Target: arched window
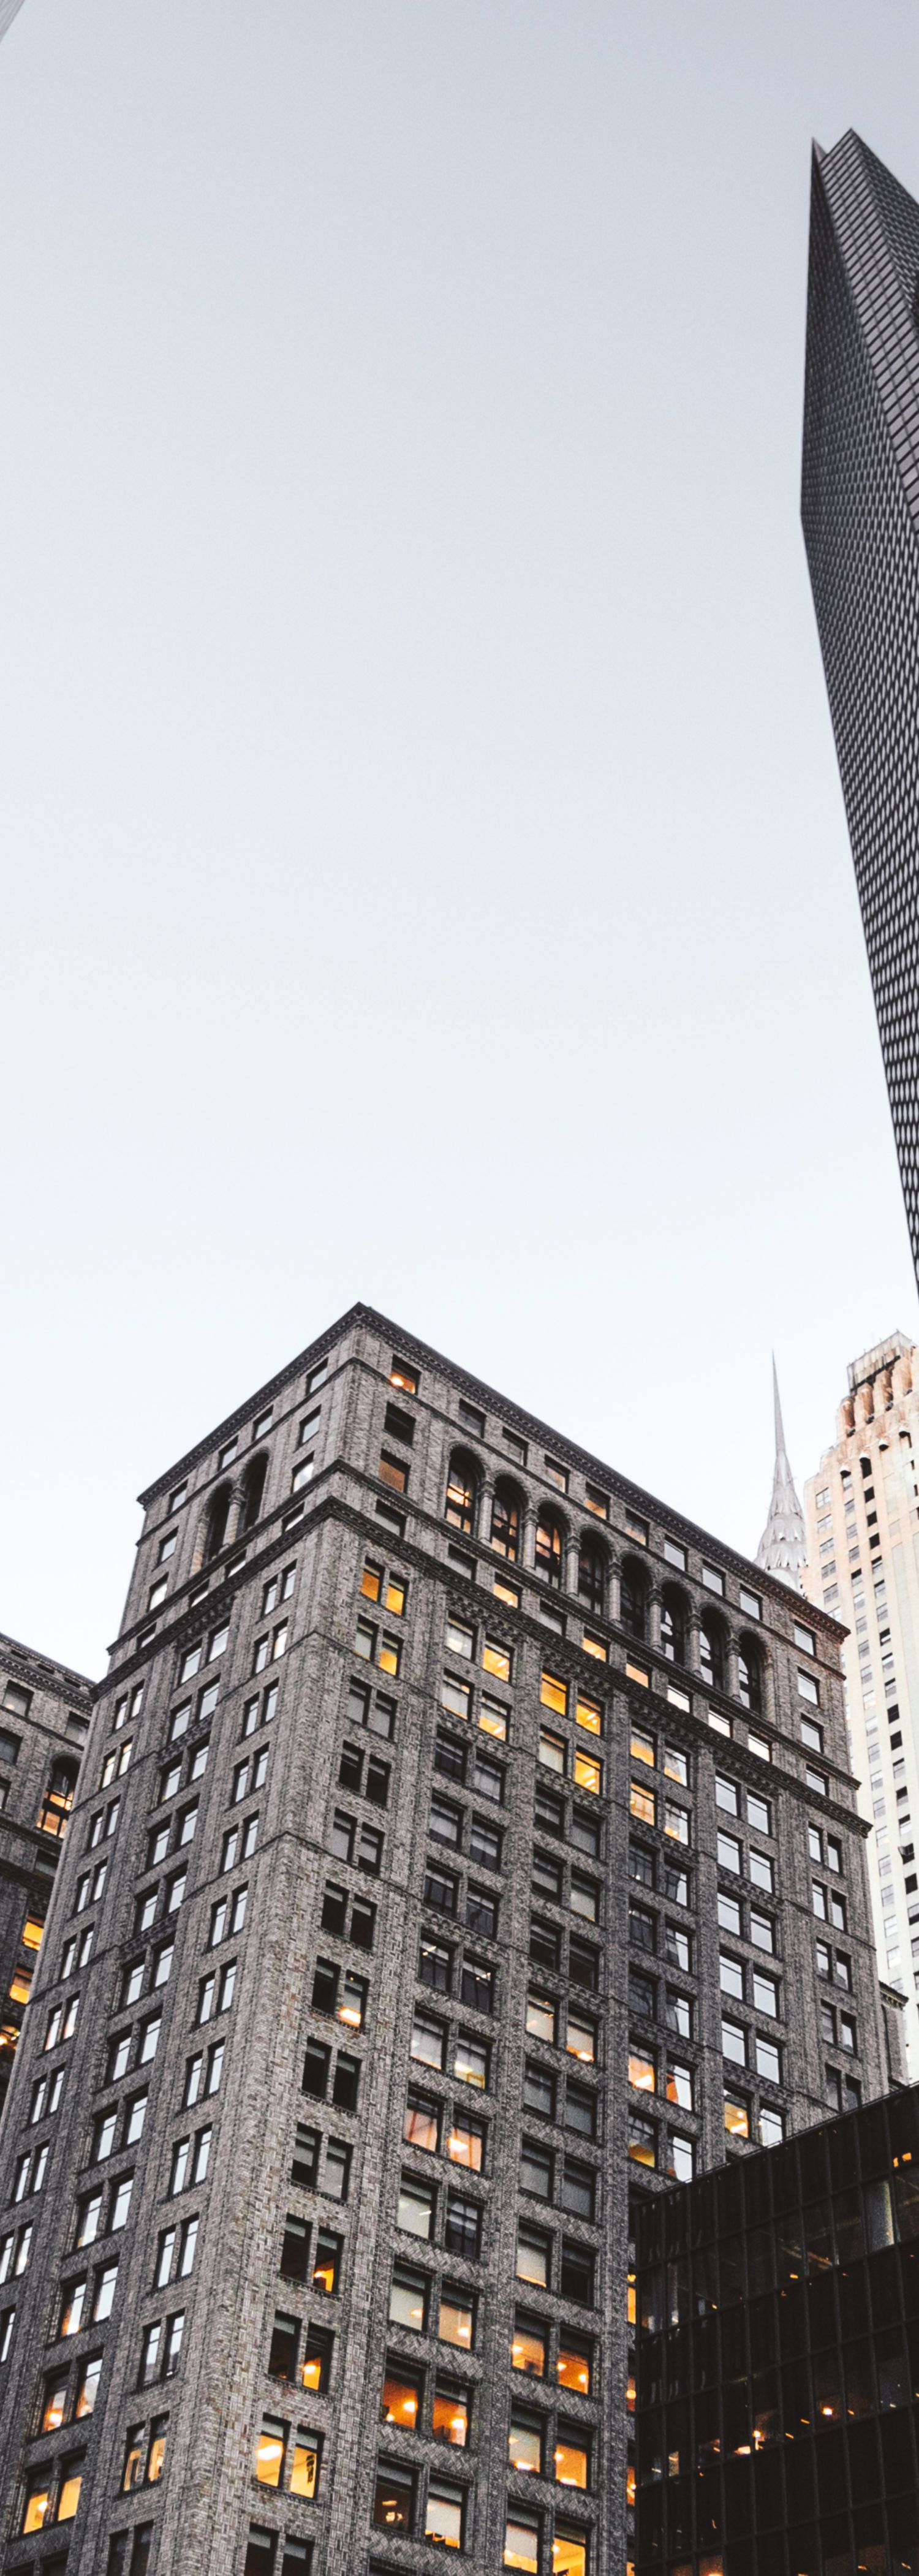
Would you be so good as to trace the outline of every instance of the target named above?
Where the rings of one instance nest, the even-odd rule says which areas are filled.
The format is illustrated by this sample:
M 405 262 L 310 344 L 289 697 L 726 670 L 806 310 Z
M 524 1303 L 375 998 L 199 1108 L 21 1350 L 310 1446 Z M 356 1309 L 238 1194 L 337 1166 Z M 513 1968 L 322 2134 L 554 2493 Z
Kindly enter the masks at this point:
M 713 1614 L 707 1614 L 700 1624 L 700 1668 L 703 1681 L 708 1687 L 720 1690 L 724 1688 L 725 1672 L 724 1632 L 720 1621 Z
M 622 1566 L 620 1582 L 620 1619 L 623 1626 L 632 1637 L 643 1640 L 646 1630 L 646 1612 L 647 1584 L 644 1568 L 632 1559 L 626 1559 Z
M 204 1554 L 203 1562 L 208 1563 L 219 1553 L 225 1542 L 231 1499 L 231 1484 L 227 1482 L 216 1487 L 210 1498 L 207 1509 Z
M 53 1765 L 38 1821 L 39 1829 L 62 1840 L 66 1830 L 67 1820 L 72 1807 L 77 1774 L 75 1766 L 65 1759 L 58 1759 Z
M 664 1587 L 662 1595 L 661 1620 L 661 1646 L 663 1654 L 670 1661 L 685 1665 L 686 1659 L 686 1607 L 684 1597 L 677 1587 L 669 1585 Z
M 761 1651 L 758 1642 L 744 1635 L 740 1642 L 738 1657 L 739 1696 L 742 1707 L 752 1713 L 760 1713 L 762 1708 L 762 1676 Z
M 494 1550 L 512 1562 L 517 1562 L 519 1554 L 520 1512 L 519 1498 L 513 1486 L 505 1481 L 498 1481 L 493 1498 L 491 1521 L 491 1544 Z
M 466 1535 L 474 1535 L 479 1474 L 475 1461 L 465 1453 L 455 1452 L 450 1461 L 444 1511 L 444 1516 L 448 1524 Z
M 535 1559 L 536 1569 L 554 1588 L 561 1588 L 563 1577 L 563 1534 L 561 1524 L 550 1511 L 542 1511 L 537 1526 L 535 1544 Z
M 250 1530 L 260 1517 L 268 1466 L 267 1453 L 262 1453 L 249 1460 L 243 1479 L 242 1502 L 240 1525 L 242 1532 Z
M 604 1615 L 606 1602 L 606 1555 L 602 1544 L 589 1531 L 581 1535 L 578 1560 L 578 1596 L 595 1615 Z

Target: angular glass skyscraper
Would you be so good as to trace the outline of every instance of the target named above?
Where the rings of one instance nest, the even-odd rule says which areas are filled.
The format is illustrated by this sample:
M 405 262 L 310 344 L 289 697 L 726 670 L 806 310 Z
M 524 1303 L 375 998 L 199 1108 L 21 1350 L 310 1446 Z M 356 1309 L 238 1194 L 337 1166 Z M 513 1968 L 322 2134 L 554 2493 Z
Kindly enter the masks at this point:
M 804 532 L 913 1252 L 919 1272 L 919 543 L 919 206 L 851 130 L 828 154 L 815 147 L 812 186 L 802 498 Z

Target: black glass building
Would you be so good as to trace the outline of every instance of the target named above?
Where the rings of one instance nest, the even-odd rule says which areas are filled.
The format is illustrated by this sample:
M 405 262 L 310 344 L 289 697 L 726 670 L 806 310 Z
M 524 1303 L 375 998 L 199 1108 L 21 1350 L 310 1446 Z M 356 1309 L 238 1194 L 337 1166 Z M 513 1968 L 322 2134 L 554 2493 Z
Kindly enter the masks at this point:
M 916 2576 L 919 2565 L 919 2088 L 911 2088 L 646 2202 L 638 2214 L 638 2576 Z
M 815 149 L 812 184 L 802 496 L 803 525 L 913 1252 L 919 1270 L 919 515 L 919 205 L 851 130 L 828 154 Z

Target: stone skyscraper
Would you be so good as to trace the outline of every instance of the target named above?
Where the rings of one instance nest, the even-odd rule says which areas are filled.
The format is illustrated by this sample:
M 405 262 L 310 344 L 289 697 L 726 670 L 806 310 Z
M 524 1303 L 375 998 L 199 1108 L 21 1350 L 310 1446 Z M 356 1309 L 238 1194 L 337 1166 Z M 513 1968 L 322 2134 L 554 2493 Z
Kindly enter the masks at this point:
M 919 1350 L 899 1332 L 849 1364 L 847 1392 L 839 1409 L 835 1444 L 826 1450 L 805 1489 L 809 1547 L 804 1589 L 845 1624 L 849 1632 L 844 1645 L 852 1767 L 859 1778 L 861 1811 L 874 1825 L 867 1851 L 881 1973 L 905 1996 L 904 2032 L 909 2073 L 919 2077 L 919 1515 Z
M 22 2576 L 425 2576 L 445 2548 L 476 2576 L 621 2576 L 631 2557 L 629 2246 L 637 2197 L 886 2091 L 892 2063 L 871 1935 L 863 1836 L 846 1752 L 839 1628 L 830 1616 L 367 1307 L 356 1307 L 151 1485 L 121 1632 L 97 1700 L 0 2141 L 0 2564 Z
M 802 495 L 803 526 L 912 1246 L 919 1274 L 919 205 L 851 130 L 829 153 L 813 152 Z

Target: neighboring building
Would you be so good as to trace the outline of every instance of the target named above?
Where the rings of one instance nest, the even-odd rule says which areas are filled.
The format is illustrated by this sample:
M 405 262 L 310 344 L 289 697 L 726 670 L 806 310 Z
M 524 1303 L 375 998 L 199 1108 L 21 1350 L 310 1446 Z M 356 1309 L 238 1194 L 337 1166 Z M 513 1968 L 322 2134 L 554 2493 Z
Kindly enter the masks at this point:
M 802 1587 L 802 1574 L 807 1558 L 807 1541 L 803 1515 L 787 1454 L 775 1364 L 773 1359 L 773 1384 L 776 1451 L 772 1494 L 768 1518 L 757 1552 L 757 1565 L 799 1591 Z
M 628 2241 L 639 2194 L 823 2119 L 827 2099 L 870 2100 L 890 2083 L 859 1819 L 849 1776 L 837 1623 L 580 1448 L 361 1305 L 150 1486 L 123 1627 L 100 1693 L 0 2148 L 0 2482 L 10 2510 L 4 2568 L 124 2576 L 355 2576 L 430 2569 L 434 2546 L 462 2549 L 477 2570 L 620 2576 L 628 2554 Z
M 3 2104 L 36 1965 L 37 1955 L 89 1724 L 93 1697 L 92 1683 L 0 1633 L 0 2110 Z
M 852 1767 L 860 1783 L 859 1804 L 875 1828 L 867 1847 L 877 1946 L 882 1972 L 907 1998 L 904 2026 L 908 2074 L 919 2076 L 919 1702 L 919 1352 L 898 1332 L 848 1366 L 849 1391 L 838 1412 L 836 1446 L 823 1453 L 819 1473 L 805 1485 L 809 1561 L 805 1589 L 850 1630 L 844 1648 Z
M 919 206 L 851 130 L 827 155 L 816 148 L 813 159 L 802 495 L 804 533 L 912 1246 L 919 1276 L 919 650 Z
M 880 2576 L 919 2569 L 919 2461 L 914 2400 L 919 2319 L 919 2094 L 912 2088 L 819 2128 L 788 2145 L 653 2200 L 639 2229 L 638 2576 Z

